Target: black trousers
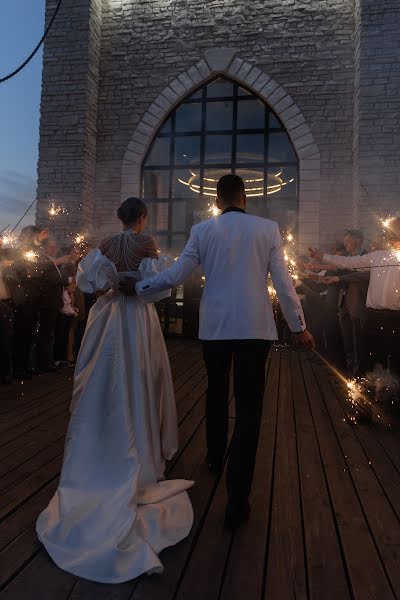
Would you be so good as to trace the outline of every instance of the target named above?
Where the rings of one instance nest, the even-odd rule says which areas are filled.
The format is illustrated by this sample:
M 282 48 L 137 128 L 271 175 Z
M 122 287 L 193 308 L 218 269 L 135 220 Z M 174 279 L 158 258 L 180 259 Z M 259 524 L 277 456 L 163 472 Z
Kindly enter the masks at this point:
M 13 340 L 14 318 L 14 303 L 10 300 L 0 300 L 0 377 L 8 377 L 12 375 L 12 350 Z
M 220 341 L 203 341 L 204 359 L 208 376 L 208 389 L 206 399 L 206 430 L 208 455 L 211 461 L 219 461 L 226 451 L 228 435 L 228 406 L 230 373 L 233 358 L 234 372 L 234 391 L 236 407 L 236 418 L 227 469 L 227 487 L 230 504 L 240 505 L 247 500 L 251 487 L 253 476 L 261 422 L 265 381 L 265 366 L 271 343 L 263 340 L 222 340 Z
M 393 373 L 400 375 L 400 311 L 368 309 L 366 320 L 362 333 L 362 351 L 361 370 L 363 374 L 372 370 L 376 364 L 381 364 L 385 369 L 389 366 Z
M 67 361 L 67 349 L 69 333 L 73 317 L 69 315 L 58 314 L 56 321 L 55 331 L 54 352 L 54 357 L 55 361 Z
M 50 343 L 54 332 L 56 320 L 59 313 L 59 306 L 47 307 L 41 307 L 38 301 L 27 301 L 17 307 L 15 315 L 14 340 L 14 369 L 18 371 L 26 371 L 29 366 L 29 361 L 30 351 L 37 325 L 39 324 L 39 328 L 37 341 L 38 359 L 39 368 L 47 368 L 51 362 L 52 358 Z

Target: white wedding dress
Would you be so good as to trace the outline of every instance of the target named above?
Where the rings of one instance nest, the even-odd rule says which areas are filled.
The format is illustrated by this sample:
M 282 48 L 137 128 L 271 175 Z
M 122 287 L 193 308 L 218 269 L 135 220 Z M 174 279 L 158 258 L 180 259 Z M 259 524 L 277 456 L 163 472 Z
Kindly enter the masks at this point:
M 91 252 L 80 264 L 77 281 L 80 288 L 87 293 L 112 287 L 106 295 L 100 297 L 91 311 L 76 367 L 71 418 L 66 438 L 65 453 L 58 489 L 47 507 L 37 519 L 37 533 L 49 554 L 59 567 L 77 576 L 103 583 L 118 583 L 133 579 L 144 573 L 162 572 L 162 565 L 158 557 L 161 550 L 178 542 L 187 536 L 193 524 L 193 511 L 186 490 L 194 484 L 184 480 L 164 480 L 165 462 L 173 457 L 178 448 L 177 417 L 169 361 L 156 311 L 153 304 L 147 304 L 135 297 L 126 297 L 117 292 L 121 265 L 136 266 L 147 276 L 166 266 L 165 261 L 142 257 L 140 252 L 141 240 L 130 231 L 112 237 L 126 254 L 108 252 L 115 262 L 108 259 L 98 249 Z

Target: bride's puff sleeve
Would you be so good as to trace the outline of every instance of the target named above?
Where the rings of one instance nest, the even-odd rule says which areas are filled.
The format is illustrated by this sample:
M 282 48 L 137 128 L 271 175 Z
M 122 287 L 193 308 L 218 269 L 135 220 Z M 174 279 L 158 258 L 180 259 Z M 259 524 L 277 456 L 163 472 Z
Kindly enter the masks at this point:
M 79 288 L 85 293 L 94 293 L 107 290 L 113 287 L 118 287 L 118 277 L 117 270 L 114 263 L 110 261 L 107 257 L 103 255 L 100 249 L 94 249 L 79 263 L 78 268 L 76 281 Z

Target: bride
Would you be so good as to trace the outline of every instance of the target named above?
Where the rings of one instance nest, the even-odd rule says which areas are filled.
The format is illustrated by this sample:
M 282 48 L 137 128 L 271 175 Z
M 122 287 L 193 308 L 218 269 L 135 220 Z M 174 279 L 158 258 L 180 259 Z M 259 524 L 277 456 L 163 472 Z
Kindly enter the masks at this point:
M 108 291 L 98 299 L 91 311 L 76 367 L 70 424 L 67 432 L 64 459 L 58 488 L 48 506 L 40 515 L 37 522 L 38 536 L 55 563 L 61 568 L 77 576 L 102 583 L 121 583 L 145 573 L 162 572 L 162 564 L 157 556 L 161 550 L 178 542 L 187 536 L 193 524 L 193 511 L 186 491 L 194 482 L 164 479 L 165 462 L 173 457 L 178 448 L 177 419 L 169 361 L 155 307 L 135 297 L 125 297 L 118 292 L 119 278 L 145 272 L 146 276 L 166 267 L 158 256 L 154 240 L 143 232 L 147 217 L 147 206 L 138 198 L 129 198 L 118 208 L 118 216 L 123 225 L 123 231 L 105 240 L 81 261 L 77 277 L 78 286 L 85 292 Z

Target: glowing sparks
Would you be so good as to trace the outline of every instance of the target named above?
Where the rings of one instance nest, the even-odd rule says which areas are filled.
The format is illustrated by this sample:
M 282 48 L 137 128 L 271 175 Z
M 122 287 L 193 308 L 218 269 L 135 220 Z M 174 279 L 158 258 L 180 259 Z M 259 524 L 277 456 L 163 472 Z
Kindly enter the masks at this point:
M 17 236 L 15 234 L 6 231 L 3 235 L 1 239 L 2 241 L 2 245 L 5 247 L 14 247 L 16 244 L 18 240 Z
M 383 218 L 381 219 L 381 223 L 384 229 L 389 229 L 391 224 L 395 219 L 394 217 L 388 216 L 390 217 Z
M 38 253 L 37 253 L 32 250 L 28 250 L 30 251 L 26 251 L 23 256 L 24 256 L 25 259 L 30 262 L 35 262 L 38 258 L 39 257 Z
M 50 218 L 54 219 L 57 215 L 64 213 L 65 211 L 62 207 L 58 206 L 52 202 L 49 209 L 49 214 Z
M 294 241 L 294 237 L 293 234 L 289 233 L 288 233 L 286 237 L 286 240 L 290 243 Z
M 77 245 L 79 245 L 83 244 L 85 240 L 85 236 L 82 234 L 77 234 L 74 239 L 74 243 Z
M 209 209 L 209 213 L 214 217 L 219 216 L 221 212 L 219 208 L 214 204 L 212 205 L 210 205 L 208 211 Z

